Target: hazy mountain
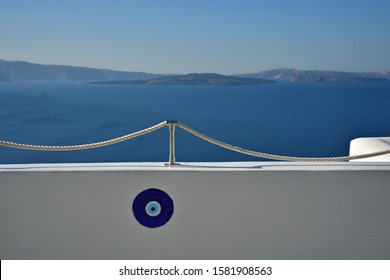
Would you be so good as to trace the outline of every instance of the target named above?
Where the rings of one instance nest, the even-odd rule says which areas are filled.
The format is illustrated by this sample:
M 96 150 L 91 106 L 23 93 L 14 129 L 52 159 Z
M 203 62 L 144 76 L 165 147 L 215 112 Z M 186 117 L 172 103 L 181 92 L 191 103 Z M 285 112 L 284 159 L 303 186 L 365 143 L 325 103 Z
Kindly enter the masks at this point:
M 60 65 L 48 65 L 32 63 L 21 61 L 12 61 L 0 60 L 0 81 L 46 80 L 107 81 L 114 81 L 115 83 L 160 84 L 227 85 L 254 84 L 258 84 L 274 81 L 303 82 L 323 81 L 324 82 L 338 82 L 381 81 L 390 80 L 390 72 L 352 72 L 330 71 L 288 69 L 283 68 L 244 74 L 230 76 L 226 76 L 217 74 L 199 74 L 177 75 L 165 75 L 140 72 L 112 71 L 112 70 Z M 249 80 L 242 80 L 242 78 L 252 78 Z
M 212 73 L 192 73 L 185 75 L 169 76 L 147 80 L 128 81 L 124 80 L 114 81 L 108 81 L 92 82 L 95 84 L 137 84 L 160 85 L 215 85 L 222 86 L 245 85 L 249 85 L 269 83 L 274 83 L 275 81 L 259 78 L 250 78 L 244 77 L 228 76 Z
M 369 81 L 384 81 L 390 79 L 390 72 L 353 72 L 331 71 L 309 70 L 303 70 L 291 69 L 279 68 L 265 71 L 261 71 L 257 73 L 240 74 L 236 76 L 243 77 L 260 78 L 269 79 L 277 81 L 298 82 L 313 82 L 317 81 L 330 82 L 345 82 L 352 81 L 350 82 Z
M 162 76 L 162 75 L 139 72 L 114 71 L 106 69 L 97 69 L 84 67 L 80 67 L 60 65 L 48 65 L 38 64 L 21 61 L 10 61 L 0 60 L 0 80 L 6 81 L 9 80 L 70 80 L 116 80 L 121 79 L 132 80 L 141 79 L 139 80 L 150 79 Z

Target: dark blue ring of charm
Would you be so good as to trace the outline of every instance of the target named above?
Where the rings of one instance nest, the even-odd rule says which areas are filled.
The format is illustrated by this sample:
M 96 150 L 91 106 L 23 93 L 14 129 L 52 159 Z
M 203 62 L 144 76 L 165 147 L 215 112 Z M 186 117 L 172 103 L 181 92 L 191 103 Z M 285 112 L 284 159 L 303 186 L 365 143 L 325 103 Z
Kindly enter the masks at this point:
M 135 198 L 133 202 L 133 211 L 134 215 L 138 222 L 146 227 L 153 228 L 159 227 L 167 223 L 171 218 L 173 214 L 174 208 L 173 201 L 169 195 L 165 192 L 161 190 L 152 188 L 140 192 Z

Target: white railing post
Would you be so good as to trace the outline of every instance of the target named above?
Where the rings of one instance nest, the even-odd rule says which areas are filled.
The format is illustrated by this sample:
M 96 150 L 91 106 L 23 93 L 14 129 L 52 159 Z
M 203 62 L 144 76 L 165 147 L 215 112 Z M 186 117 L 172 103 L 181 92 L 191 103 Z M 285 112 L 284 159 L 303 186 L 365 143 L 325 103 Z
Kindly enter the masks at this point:
M 179 125 L 177 124 L 179 123 L 175 120 L 167 120 L 166 122 L 169 127 L 169 158 L 168 165 L 170 166 L 177 165 L 177 163 L 175 161 L 175 126 Z

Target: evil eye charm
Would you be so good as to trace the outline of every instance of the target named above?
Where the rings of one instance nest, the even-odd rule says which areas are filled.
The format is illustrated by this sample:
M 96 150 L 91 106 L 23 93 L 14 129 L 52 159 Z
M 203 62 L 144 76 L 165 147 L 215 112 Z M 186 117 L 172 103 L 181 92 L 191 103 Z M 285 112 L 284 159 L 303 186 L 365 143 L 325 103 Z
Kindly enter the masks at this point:
M 171 218 L 173 214 L 174 208 L 173 201 L 169 195 L 165 192 L 161 190 L 152 188 L 143 191 L 136 196 L 133 202 L 133 212 L 135 217 L 139 223 L 145 226 L 150 228 L 154 228 L 159 227 L 167 223 Z
M 161 206 L 159 202 L 155 201 L 151 201 L 146 205 L 145 210 L 148 215 L 152 217 L 158 216 L 161 212 Z

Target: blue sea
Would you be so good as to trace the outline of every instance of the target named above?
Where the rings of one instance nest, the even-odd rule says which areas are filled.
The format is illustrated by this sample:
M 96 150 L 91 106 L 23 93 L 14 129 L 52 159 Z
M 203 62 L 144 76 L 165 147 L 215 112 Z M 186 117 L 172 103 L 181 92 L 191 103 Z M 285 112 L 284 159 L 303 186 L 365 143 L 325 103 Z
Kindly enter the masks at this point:
M 137 85 L 95 85 L 86 83 L 66 82 L 33 81 L 29 82 L 0 82 L 0 139 L 29 144 L 52 145 L 70 145 L 101 141 L 133 132 L 153 125 L 165 120 L 177 120 L 209 136 L 231 144 L 258 151 L 276 154 L 296 156 L 336 156 L 349 154 L 349 141 L 357 137 L 390 136 L 390 82 L 342 83 L 284 83 L 244 86 L 159 86 Z M 150 134 L 115 145 L 91 150 L 60 152 L 29 151 L 0 147 L 0 163 L 104 162 L 129 162 L 168 161 L 168 127 Z M 178 128 L 176 132 L 176 161 L 254 161 L 263 160 L 222 149 L 203 141 Z

